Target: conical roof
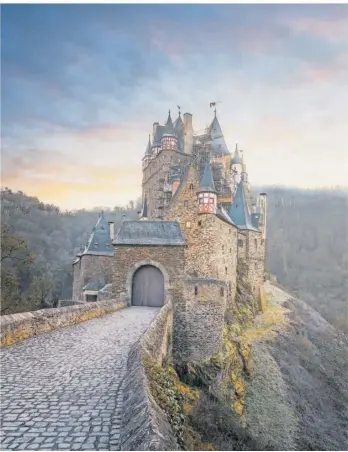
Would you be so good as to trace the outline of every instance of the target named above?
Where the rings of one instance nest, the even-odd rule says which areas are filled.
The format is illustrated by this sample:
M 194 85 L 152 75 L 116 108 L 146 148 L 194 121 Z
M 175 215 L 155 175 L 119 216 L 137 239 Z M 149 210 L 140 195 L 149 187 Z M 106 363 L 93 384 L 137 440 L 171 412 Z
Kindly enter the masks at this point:
M 84 251 L 82 254 L 84 255 L 88 254 L 99 255 L 113 255 L 113 247 L 111 241 L 108 222 L 106 220 L 102 211 L 95 226 L 92 231 L 91 235 Z
M 227 146 L 225 142 L 221 127 L 215 112 L 214 118 L 211 124 L 208 129 L 211 139 L 211 144 L 213 152 L 213 153 L 218 154 L 228 155 L 229 153 Z
M 152 154 L 152 148 L 150 136 L 149 134 L 149 138 L 145 153 L 145 157 L 153 155 Z
M 235 149 L 234 154 L 231 160 L 231 165 L 236 164 L 237 164 L 243 165 L 243 160 L 238 148 L 238 144 L 236 142 L 236 146 Z
M 165 126 L 165 130 L 163 134 L 174 135 L 175 137 L 175 132 L 173 124 L 171 117 L 170 111 L 169 109 L 168 117 Z
M 240 229 L 258 230 L 254 225 L 252 221 L 247 202 L 245 191 L 244 183 L 241 181 L 237 186 L 237 188 L 234 199 L 228 210 L 229 215 L 231 219 Z
M 212 171 L 211 167 L 210 162 L 206 162 L 201 180 L 200 181 L 199 192 L 207 192 L 216 193 L 216 191 L 214 183 Z

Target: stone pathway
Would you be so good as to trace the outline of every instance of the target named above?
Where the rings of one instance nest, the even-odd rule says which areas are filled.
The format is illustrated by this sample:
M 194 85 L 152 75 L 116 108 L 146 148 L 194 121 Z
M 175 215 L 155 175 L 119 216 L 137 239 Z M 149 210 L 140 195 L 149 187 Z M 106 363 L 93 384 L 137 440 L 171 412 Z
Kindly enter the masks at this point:
M 21 343 L 1 349 L 1 450 L 119 450 L 119 440 L 123 397 L 122 386 L 128 352 L 131 346 L 147 328 L 158 311 L 154 308 L 131 307 L 106 316 L 29 339 Z

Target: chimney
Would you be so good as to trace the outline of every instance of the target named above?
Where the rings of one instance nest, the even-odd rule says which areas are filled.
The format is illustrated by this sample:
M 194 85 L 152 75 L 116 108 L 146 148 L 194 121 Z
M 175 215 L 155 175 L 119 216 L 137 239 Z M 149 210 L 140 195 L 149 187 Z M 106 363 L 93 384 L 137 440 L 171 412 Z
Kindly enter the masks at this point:
M 111 240 L 114 240 L 115 236 L 114 231 L 114 222 L 109 221 L 108 224 L 109 224 L 109 228 L 110 236 Z
M 159 124 L 160 123 L 157 122 L 153 123 L 153 140 L 151 141 L 154 141 L 155 136 L 157 128 L 157 127 Z
M 192 154 L 193 138 L 193 131 L 192 118 L 192 114 L 188 113 L 184 113 L 184 152 L 188 154 Z

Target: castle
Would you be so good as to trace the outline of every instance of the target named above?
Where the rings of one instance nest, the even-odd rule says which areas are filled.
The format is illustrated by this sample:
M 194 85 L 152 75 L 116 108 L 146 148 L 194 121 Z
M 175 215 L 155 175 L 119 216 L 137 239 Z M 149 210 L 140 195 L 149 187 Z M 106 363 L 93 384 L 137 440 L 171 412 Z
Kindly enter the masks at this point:
M 267 196 L 263 193 L 253 200 L 243 155 L 236 144 L 233 154 L 228 149 L 215 110 L 213 119 L 209 127 L 199 132 L 194 132 L 191 113 L 185 113 L 182 120 L 181 112 L 173 123 L 170 111 L 165 126 L 155 122 L 143 156 L 142 208 L 137 221 L 124 221 L 115 235 L 113 223 L 108 224 L 102 212 L 88 242 L 78 255 L 73 265 L 73 300 L 95 301 L 107 298 L 125 299 L 129 305 L 161 306 L 170 301 L 173 306 L 173 351 L 184 360 L 201 361 L 213 356 L 220 347 L 226 309 L 235 301 L 237 264 L 240 259 L 247 263 L 247 273 L 255 298 L 259 297 L 263 285 L 265 257 Z

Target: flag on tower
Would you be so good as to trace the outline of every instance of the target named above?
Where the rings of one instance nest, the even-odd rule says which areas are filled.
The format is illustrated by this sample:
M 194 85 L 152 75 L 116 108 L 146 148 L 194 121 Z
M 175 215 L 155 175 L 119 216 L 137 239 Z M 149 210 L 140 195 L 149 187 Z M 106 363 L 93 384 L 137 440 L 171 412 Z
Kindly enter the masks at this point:
M 216 102 L 211 102 L 210 104 L 210 108 L 214 106 L 216 106 Z

